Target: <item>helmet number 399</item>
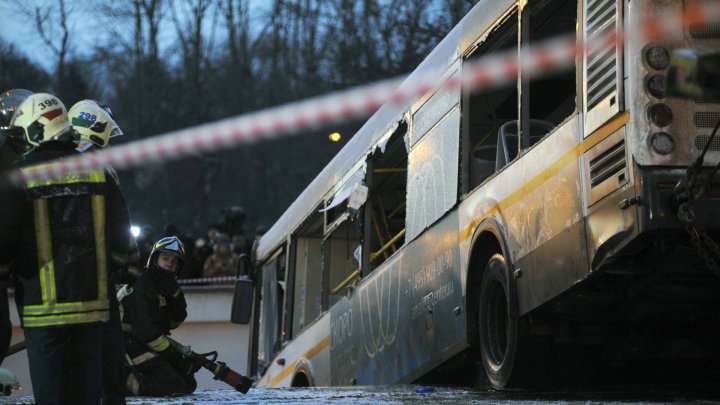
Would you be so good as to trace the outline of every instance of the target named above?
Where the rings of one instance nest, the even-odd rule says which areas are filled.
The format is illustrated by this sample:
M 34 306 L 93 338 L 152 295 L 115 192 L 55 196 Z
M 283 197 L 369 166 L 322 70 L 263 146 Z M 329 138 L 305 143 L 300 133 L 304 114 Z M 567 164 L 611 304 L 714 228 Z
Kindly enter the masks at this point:
M 45 100 L 40 103 L 38 103 L 38 108 L 41 110 L 51 107 L 55 105 L 59 105 L 59 104 L 58 100 L 54 98 L 50 98 Z

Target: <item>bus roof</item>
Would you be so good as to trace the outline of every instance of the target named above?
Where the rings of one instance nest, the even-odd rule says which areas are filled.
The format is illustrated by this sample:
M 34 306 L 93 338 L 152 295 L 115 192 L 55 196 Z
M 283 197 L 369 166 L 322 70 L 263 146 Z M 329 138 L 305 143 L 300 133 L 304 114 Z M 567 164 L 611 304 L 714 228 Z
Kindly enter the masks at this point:
M 257 250 L 257 259 L 263 260 L 274 252 L 298 226 L 314 213 L 322 201 L 337 183 L 341 181 L 356 164 L 372 152 L 383 137 L 396 126 L 415 103 L 419 100 L 419 96 L 402 104 L 386 103 L 378 109 L 298 197 L 265 234 L 260 238 Z M 440 75 L 447 70 L 464 51 L 481 39 L 501 16 L 516 3 L 516 0 L 481 0 L 448 34 L 438 45 L 402 83 L 400 89 L 404 88 L 418 78 L 431 74 Z

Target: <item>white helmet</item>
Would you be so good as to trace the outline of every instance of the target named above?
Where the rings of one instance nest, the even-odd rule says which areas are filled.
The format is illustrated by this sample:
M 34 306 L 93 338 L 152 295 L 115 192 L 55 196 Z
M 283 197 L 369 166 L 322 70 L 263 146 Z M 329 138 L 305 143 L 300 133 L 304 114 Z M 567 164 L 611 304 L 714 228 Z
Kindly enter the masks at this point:
M 19 382 L 15 374 L 11 371 L 5 368 L 0 368 L 0 396 L 8 396 L 15 390 L 19 390 L 21 387 Z
M 109 138 L 123 134 L 106 108 L 101 104 L 94 100 L 82 100 L 71 107 L 69 111 L 69 116 L 72 127 L 79 133 L 81 138 L 78 144 L 78 150 L 83 152 L 93 145 L 102 148 L 107 147 Z
M 49 140 L 65 132 L 71 128 L 66 109 L 64 105 L 56 96 L 45 93 L 37 93 L 29 96 L 20 104 L 14 113 L 9 127 L 19 128 L 23 130 L 26 140 L 32 145 L 36 146 L 41 142 Z

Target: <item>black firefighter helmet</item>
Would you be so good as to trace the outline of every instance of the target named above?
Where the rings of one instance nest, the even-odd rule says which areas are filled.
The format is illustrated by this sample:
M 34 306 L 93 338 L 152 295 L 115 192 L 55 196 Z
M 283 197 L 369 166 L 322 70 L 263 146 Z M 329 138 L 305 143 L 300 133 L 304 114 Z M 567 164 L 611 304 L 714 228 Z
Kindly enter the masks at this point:
M 161 252 L 163 252 L 171 254 L 178 258 L 178 267 L 175 274 L 179 273 L 185 261 L 185 246 L 177 236 L 168 236 L 170 237 L 165 237 L 159 240 L 154 244 L 151 252 L 148 258 L 147 266 L 149 269 L 152 265 L 156 265 L 157 256 Z

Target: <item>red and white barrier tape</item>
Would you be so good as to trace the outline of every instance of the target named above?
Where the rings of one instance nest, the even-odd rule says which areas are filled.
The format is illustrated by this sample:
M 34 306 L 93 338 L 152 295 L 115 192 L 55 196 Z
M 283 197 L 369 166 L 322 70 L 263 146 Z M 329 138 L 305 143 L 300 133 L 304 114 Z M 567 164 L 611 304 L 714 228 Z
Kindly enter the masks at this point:
M 470 91 L 478 91 L 501 86 L 514 82 L 520 69 L 532 76 L 552 72 L 574 63 L 576 54 L 583 52 L 586 47 L 622 39 L 612 32 L 583 45 L 573 37 L 563 37 L 543 42 L 524 51 L 519 59 L 515 51 L 496 56 L 483 58 L 464 66 L 460 75 L 438 84 L 436 74 L 426 75 L 398 89 L 404 78 L 397 78 L 330 94 L 211 123 L 176 131 L 142 140 L 72 157 L 53 164 L 13 173 L 13 179 L 17 182 L 60 176 L 68 173 L 102 168 L 106 164 L 120 170 L 179 158 L 200 152 L 212 152 L 222 148 L 271 139 L 327 124 L 370 114 L 386 102 L 400 104 L 434 90 L 451 90 L 460 87 Z M 715 2 L 687 7 L 683 15 L 663 14 L 638 24 L 636 34 L 644 38 L 659 38 L 667 36 L 680 27 L 717 20 L 720 16 L 720 5 Z

